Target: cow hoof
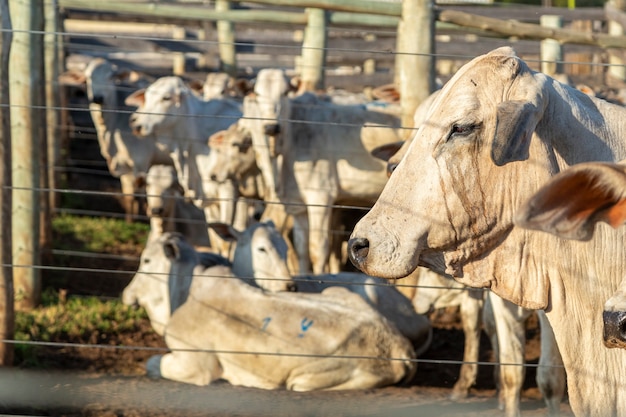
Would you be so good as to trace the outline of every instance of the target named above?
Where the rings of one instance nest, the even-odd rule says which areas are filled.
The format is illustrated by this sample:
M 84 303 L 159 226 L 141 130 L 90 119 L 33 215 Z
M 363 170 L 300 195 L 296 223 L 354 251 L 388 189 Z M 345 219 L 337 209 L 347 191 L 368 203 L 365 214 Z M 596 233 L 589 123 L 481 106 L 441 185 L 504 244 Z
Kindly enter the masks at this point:
M 146 373 L 148 377 L 157 379 L 161 379 L 161 370 L 160 370 L 162 355 L 156 355 L 149 358 L 146 364 Z

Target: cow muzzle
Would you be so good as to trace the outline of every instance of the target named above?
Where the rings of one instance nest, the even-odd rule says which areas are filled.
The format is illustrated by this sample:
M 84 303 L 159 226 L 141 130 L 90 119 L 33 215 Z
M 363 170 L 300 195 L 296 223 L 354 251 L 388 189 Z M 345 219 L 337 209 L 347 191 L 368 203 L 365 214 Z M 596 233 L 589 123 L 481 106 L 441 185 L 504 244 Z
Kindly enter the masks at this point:
M 603 324 L 604 322 L 603 338 L 605 346 L 609 348 L 619 348 L 626 349 L 626 311 L 603 311 Z

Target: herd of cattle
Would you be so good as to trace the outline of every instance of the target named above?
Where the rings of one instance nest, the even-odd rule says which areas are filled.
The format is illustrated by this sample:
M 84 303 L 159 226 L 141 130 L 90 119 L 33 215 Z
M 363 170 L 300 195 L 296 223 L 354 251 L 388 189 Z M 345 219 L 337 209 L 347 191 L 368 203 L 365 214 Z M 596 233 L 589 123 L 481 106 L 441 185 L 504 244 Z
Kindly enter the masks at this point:
M 537 309 L 541 327 L 541 357 L 536 379 L 551 415 L 558 415 L 567 384 L 570 405 L 576 416 L 626 416 L 626 351 L 626 332 L 626 266 L 619 236 L 599 222 L 618 227 L 626 218 L 626 166 L 613 164 L 626 157 L 626 110 L 533 71 L 509 48 L 500 48 L 471 61 L 417 110 L 412 131 L 400 126 L 400 105 L 357 94 L 320 94 L 302 91 L 282 70 L 261 69 L 252 85 L 234 84 L 229 78 L 212 73 L 201 90 L 172 75 L 149 81 L 129 79 L 129 73 L 98 57 L 79 73 L 65 74 L 65 79 L 85 85 L 101 151 L 111 174 L 120 178 L 124 195 L 146 194 L 151 230 L 137 273 L 122 294 L 124 303 L 144 306 L 155 331 L 164 336 L 171 353 L 152 357 L 145 366 L 149 375 L 201 385 L 223 378 L 233 384 L 269 389 L 309 390 L 370 388 L 407 381 L 419 375 L 417 358 L 431 346 L 432 329 L 426 313 L 435 308 L 459 305 L 465 334 L 464 363 L 451 397 L 462 400 L 476 380 L 480 329 L 487 331 L 500 364 L 523 364 L 526 318 Z M 500 405 L 507 416 L 518 416 L 525 367 L 501 365 L 496 373 Z M 342 271 L 346 257 L 363 273 Z M 373 208 L 363 217 L 355 214 L 354 206 Z M 397 288 L 383 278 L 416 284 Z M 333 232 L 343 227 L 351 234 L 349 241 Z M 137 90 L 125 97 L 121 85 Z

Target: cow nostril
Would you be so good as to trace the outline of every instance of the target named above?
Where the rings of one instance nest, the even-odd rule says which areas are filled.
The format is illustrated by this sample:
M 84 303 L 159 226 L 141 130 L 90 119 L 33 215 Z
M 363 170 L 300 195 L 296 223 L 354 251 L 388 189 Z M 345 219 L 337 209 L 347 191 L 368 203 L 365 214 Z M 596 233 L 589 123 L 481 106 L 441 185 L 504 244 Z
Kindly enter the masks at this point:
M 351 238 L 348 243 L 348 251 L 349 257 L 352 263 L 358 268 L 365 262 L 368 256 L 369 252 L 369 243 L 368 239 L 364 238 Z
M 287 291 L 290 292 L 297 292 L 297 286 L 295 282 L 292 282 L 287 284 Z
M 217 176 L 216 174 L 212 174 L 211 176 L 210 174 L 210 179 L 213 181 L 217 181 Z

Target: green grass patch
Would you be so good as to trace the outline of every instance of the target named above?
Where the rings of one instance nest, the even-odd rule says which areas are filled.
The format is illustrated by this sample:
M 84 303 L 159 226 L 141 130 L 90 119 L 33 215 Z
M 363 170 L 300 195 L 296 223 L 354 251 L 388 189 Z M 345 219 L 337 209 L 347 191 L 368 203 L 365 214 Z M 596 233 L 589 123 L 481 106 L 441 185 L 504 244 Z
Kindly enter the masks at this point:
M 42 306 L 31 311 L 15 313 L 15 339 L 21 341 L 62 342 L 77 343 L 93 343 L 94 339 L 101 340 L 100 335 L 107 335 L 107 339 L 115 339 L 123 333 L 134 332 L 139 328 L 139 322 L 147 317 L 144 309 L 139 309 L 122 304 L 120 300 L 110 300 L 104 301 L 96 297 L 71 297 L 65 302 L 60 300 L 57 292 L 50 290 L 44 292 Z M 15 363 L 24 366 L 41 366 L 37 358 L 37 352 L 39 346 L 27 344 L 17 344 L 15 348 Z
M 144 246 L 149 232 L 149 224 L 135 222 L 128 223 L 120 219 L 88 217 L 67 215 L 59 215 L 52 220 L 52 226 L 54 233 L 54 247 L 60 249 L 78 249 L 86 251 L 118 253 L 120 248 L 131 246 Z

